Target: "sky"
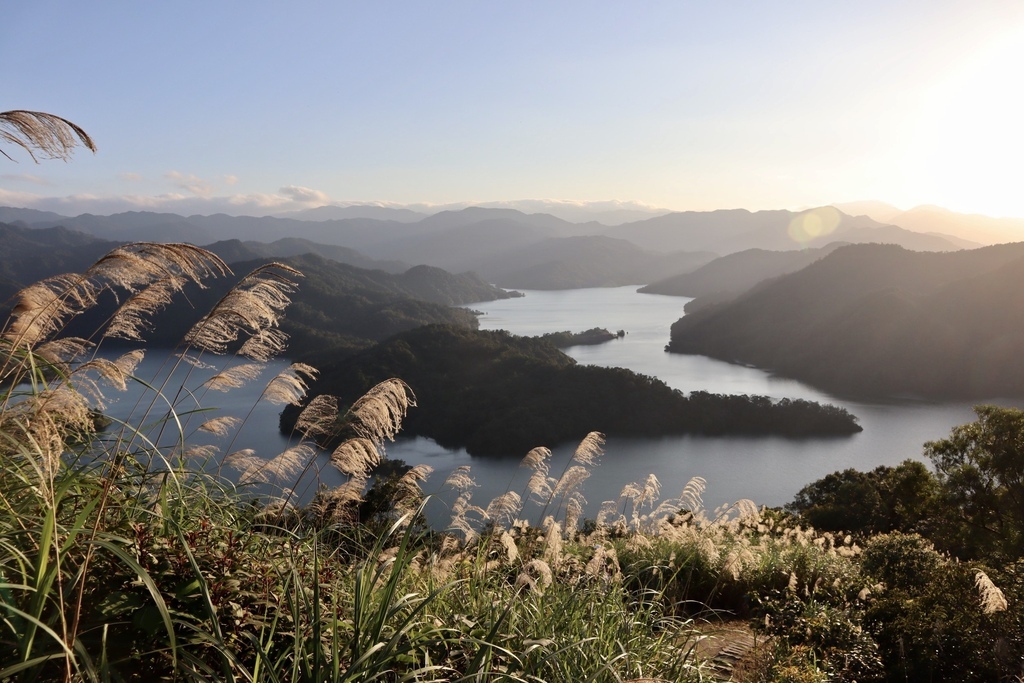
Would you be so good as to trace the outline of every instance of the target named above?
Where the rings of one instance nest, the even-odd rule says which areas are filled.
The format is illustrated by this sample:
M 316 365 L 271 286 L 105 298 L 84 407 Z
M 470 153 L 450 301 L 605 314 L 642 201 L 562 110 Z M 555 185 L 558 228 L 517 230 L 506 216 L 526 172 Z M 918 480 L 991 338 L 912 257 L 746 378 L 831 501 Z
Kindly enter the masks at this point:
M 333 203 L 437 204 L 532 199 L 617 202 L 676 210 L 801 208 L 848 201 L 880 200 L 905 209 L 925 203 L 994 216 L 1024 216 L 1024 1 L 831 1 L 513 2 L 467 1 L 409 2 L 139 2 L 108 0 L 100 3 L 25 1 L 6 4 L 0 30 L 1 110 L 26 109 L 60 114 L 83 127 L 98 144 L 96 155 L 81 149 L 70 162 L 33 160 L 5 146 L 17 163 L 0 158 L 0 205 L 42 208 L 68 214 L 142 210 L 263 215 Z

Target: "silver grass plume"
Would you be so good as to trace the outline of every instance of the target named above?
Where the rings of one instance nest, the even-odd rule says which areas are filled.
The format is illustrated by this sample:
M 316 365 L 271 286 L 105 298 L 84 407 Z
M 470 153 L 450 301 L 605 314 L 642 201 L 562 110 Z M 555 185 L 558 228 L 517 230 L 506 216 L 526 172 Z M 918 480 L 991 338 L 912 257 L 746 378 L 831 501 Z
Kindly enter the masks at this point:
M 243 423 L 240 418 L 232 416 L 221 416 L 206 421 L 199 426 L 197 430 L 212 434 L 219 437 L 224 437 Z
M 706 480 L 700 476 L 695 476 L 686 484 L 679 497 L 680 502 L 691 511 L 695 512 L 701 509 L 703 505 L 702 496 L 706 486 Z
M 520 495 L 513 491 L 507 491 L 493 499 L 488 505 L 486 509 L 486 517 L 491 520 L 499 527 L 503 527 L 511 523 L 518 515 L 522 508 L 522 503 Z
M 71 363 L 81 357 L 94 345 L 86 339 L 68 337 L 66 338 L 54 339 L 40 344 L 35 350 L 35 356 L 52 367 L 60 374 L 68 375 L 71 371 Z
M 1003 593 L 991 580 L 983 570 L 976 570 L 975 583 L 978 590 L 984 614 L 991 614 L 1007 610 L 1008 604 Z
M 455 468 L 445 481 L 444 486 L 459 491 L 464 491 L 477 485 L 469 473 L 471 468 L 467 465 L 463 465 Z
M 407 413 L 408 408 L 416 405 L 415 397 L 410 387 L 400 379 L 392 378 L 379 383 L 368 391 L 352 405 L 346 417 L 355 433 L 380 445 L 384 440 L 393 441 L 396 434 L 400 431 L 402 422 Z
M 298 432 L 305 435 L 314 440 L 327 435 L 334 431 L 338 416 L 338 403 L 336 397 L 324 394 L 313 398 L 300 413 L 296 421 L 295 428 Z
M 0 111 L 0 141 L 18 146 L 25 150 L 36 163 L 42 158 L 68 160 L 77 146 L 81 145 L 95 153 L 97 148 L 93 140 L 81 127 L 61 117 L 44 112 L 23 110 Z M 0 154 L 12 159 L 6 152 L 0 149 Z
M 185 460 L 194 460 L 203 462 L 211 460 L 217 455 L 218 450 L 215 446 L 209 445 L 193 444 L 186 447 L 182 455 Z
M 318 372 L 314 367 L 301 363 L 293 363 L 269 382 L 263 394 L 264 398 L 274 405 L 298 404 L 305 395 L 308 388 L 308 382 L 316 379 Z
M 550 566 L 542 559 L 535 558 L 525 564 L 522 571 L 517 578 L 515 588 L 527 587 L 530 591 L 541 592 L 553 583 L 553 575 Z
M 604 526 L 613 524 L 618 518 L 618 505 L 616 501 L 604 501 L 601 505 L 596 520 L 596 524 L 599 528 Z
M 382 456 L 378 446 L 368 439 L 357 437 L 343 441 L 332 453 L 330 459 L 331 464 L 345 474 L 353 476 L 367 473 L 381 462 Z
M 182 290 L 186 282 L 185 278 L 178 275 L 169 275 L 153 282 L 128 298 L 113 315 L 103 334 L 104 337 L 141 341 L 143 332 L 152 329 L 151 317 L 171 303 L 174 295 Z
M 593 466 L 597 465 L 600 457 L 603 453 L 603 446 L 605 442 L 605 438 L 604 434 L 595 431 L 587 434 L 577 447 L 572 460 L 581 464 Z
M 761 514 L 760 510 L 756 503 L 749 499 L 741 499 L 734 504 L 739 516 L 739 521 L 749 524 L 755 525 L 759 523 Z
M 239 484 L 264 483 L 289 480 L 302 470 L 315 452 L 311 445 L 301 444 L 287 449 L 270 460 L 266 460 L 256 455 L 252 449 L 244 449 L 232 453 L 225 457 L 224 464 L 234 469 L 240 473 Z
M 649 506 L 653 507 L 653 503 L 659 498 L 661 491 L 661 484 L 654 473 L 649 474 L 637 503 L 639 507 Z
M 510 562 L 515 562 L 519 557 L 519 551 L 515 539 L 507 530 L 503 530 L 499 537 L 499 541 L 505 551 L 507 560 Z
M 301 273 L 295 269 L 280 263 L 269 263 L 261 266 L 247 275 L 220 300 L 208 314 L 187 333 L 185 340 L 188 345 L 212 353 L 221 354 L 226 353 L 228 346 L 243 336 L 254 344 L 244 344 L 244 355 L 255 360 L 265 361 L 281 352 L 286 337 L 281 333 L 267 333 L 277 327 L 284 309 L 290 301 L 289 295 L 296 289 L 295 283 L 284 275 L 299 277 Z
M 520 467 L 524 468 L 528 467 L 534 470 L 544 467 L 546 475 L 547 463 L 551 456 L 551 450 L 545 447 L 535 447 L 529 451 L 520 463 Z
M 204 382 L 202 386 L 215 391 L 226 392 L 244 386 L 247 382 L 258 378 L 266 366 L 258 363 L 242 363 L 228 368 L 214 375 Z
M 570 541 L 574 539 L 578 526 L 579 519 L 581 518 L 586 501 L 580 492 L 575 491 L 570 495 L 566 504 L 565 521 L 565 529 Z
M 96 301 L 97 289 L 93 283 L 78 274 L 64 274 L 50 277 L 22 289 L 17 295 L 17 301 L 2 336 L 15 347 L 33 348 L 59 331 L 67 320 L 93 305 Z
M 528 467 L 533 470 L 527 485 L 527 489 L 538 501 L 547 500 L 553 495 L 552 489 L 553 483 L 549 476 L 551 450 L 545 447 L 538 447 L 533 449 L 526 455 L 521 463 L 520 467 Z
M 274 481 L 292 481 L 298 473 L 302 471 L 315 454 L 315 449 L 307 444 L 299 444 L 287 449 L 270 460 L 267 464 L 265 470 L 268 477 Z
M 590 472 L 584 467 L 577 465 L 568 468 L 559 479 L 552 491 L 552 497 L 555 498 L 566 495 L 570 492 L 578 488 L 584 481 L 590 477 Z
M 311 505 L 311 509 L 320 517 L 330 516 L 334 521 L 347 523 L 356 521 L 357 513 L 354 508 L 358 503 L 362 502 L 362 496 L 369 478 L 364 474 L 358 474 L 339 486 L 319 494 Z
M 419 483 L 426 480 L 433 471 L 432 467 L 424 464 L 420 464 L 413 467 L 400 478 L 397 484 L 394 505 L 395 510 L 406 520 L 406 524 L 412 520 L 412 516 L 423 499 L 423 494 Z
M 191 245 L 175 244 L 133 243 L 113 250 L 99 260 L 83 274 L 64 274 L 45 279 L 20 291 L 17 296 L 18 300 L 4 331 L 4 338 L 17 347 L 34 347 L 60 330 L 67 320 L 95 304 L 99 292 L 104 289 L 123 289 L 133 293 L 159 279 L 171 277 L 179 277 L 201 284 L 202 279 L 230 272 L 220 258 L 208 251 Z
M 59 386 L 41 391 L 7 407 L 3 412 L 0 428 L 0 448 L 9 449 L 28 444 L 38 457 L 41 470 L 50 478 L 57 471 L 69 440 L 86 438 L 96 430 L 87 399 L 80 393 L 64 385 Z
M 562 557 L 563 543 L 563 537 L 562 528 L 554 518 L 549 516 L 544 521 L 545 533 L 543 553 L 542 554 L 545 559 L 550 565 L 555 566 L 559 565 Z
M 258 480 L 258 474 L 266 463 L 264 459 L 256 455 L 254 449 L 241 449 L 241 450 L 230 453 L 224 458 L 223 464 L 240 473 L 239 484 L 244 484 L 251 483 Z
M 119 288 L 135 293 L 158 281 L 177 278 L 195 283 L 202 287 L 205 279 L 227 275 L 231 272 L 227 265 L 221 258 L 209 251 L 193 245 L 181 243 L 163 243 L 139 242 L 124 245 L 113 250 L 99 260 L 85 272 L 85 276 L 108 288 Z
M 464 534 L 464 543 L 468 545 L 477 539 L 479 535 L 469 517 L 471 513 L 480 518 L 485 517 L 486 511 L 479 507 L 471 504 L 472 492 L 468 490 L 463 490 L 452 505 L 452 515 L 449 528 Z

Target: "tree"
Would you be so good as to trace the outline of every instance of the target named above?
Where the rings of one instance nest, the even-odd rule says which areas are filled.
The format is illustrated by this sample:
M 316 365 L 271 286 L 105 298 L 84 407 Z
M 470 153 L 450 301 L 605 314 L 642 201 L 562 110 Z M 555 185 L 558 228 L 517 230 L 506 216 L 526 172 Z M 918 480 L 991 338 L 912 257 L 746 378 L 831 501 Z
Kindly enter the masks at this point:
M 922 462 L 907 460 L 896 467 L 881 466 L 867 473 L 851 469 L 833 473 L 801 489 L 786 509 L 801 516 L 807 522 L 819 530 L 838 531 L 872 534 L 898 530 L 906 532 L 923 531 L 932 512 L 937 482 Z
M 25 150 L 36 163 L 42 158 L 68 160 L 79 143 L 95 153 L 97 147 L 88 134 L 79 126 L 59 116 L 42 112 L 19 110 L 0 112 L 0 141 L 18 146 Z M 0 147 L 0 153 L 9 159 L 14 159 Z
M 947 439 L 925 443 L 925 452 L 934 465 L 941 486 L 940 499 L 946 523 L 942 528 L 953 538 L 941 539 L 942 545 L 963 549 L 956 553 L 964 557 L 981 557 L 999 553 L 1016 559 L 1024 555 L 1024 410 L 987 405 L 974 408 L 979 418 L 974 422 L 954 428 Z

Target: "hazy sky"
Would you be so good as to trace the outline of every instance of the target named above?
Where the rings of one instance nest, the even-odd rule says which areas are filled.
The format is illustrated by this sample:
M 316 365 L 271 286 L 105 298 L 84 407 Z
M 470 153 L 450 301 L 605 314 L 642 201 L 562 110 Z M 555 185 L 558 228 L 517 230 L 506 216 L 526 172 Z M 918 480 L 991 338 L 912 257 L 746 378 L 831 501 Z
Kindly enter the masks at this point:
M 570 2 L 209 2 L 24 2 L 6 3 L 0 30 L 1 109 L 35 109 L 63 115 L 84 127 L 99 144 L 98 155 L 79 152 L 71 163 L 36 163 L 16 151 L 17 164 L 0 158 L 0 204 L 103 213 L 130 208 L 262 214 L 330 202 L 438 203 L 536 198 L 634 201 L 669 209 L 792 208 L 863 199 L 880 199 L 904 208 L 926 203 L 993 215 L 1024 215 L 1024 2 L 944 1 Z

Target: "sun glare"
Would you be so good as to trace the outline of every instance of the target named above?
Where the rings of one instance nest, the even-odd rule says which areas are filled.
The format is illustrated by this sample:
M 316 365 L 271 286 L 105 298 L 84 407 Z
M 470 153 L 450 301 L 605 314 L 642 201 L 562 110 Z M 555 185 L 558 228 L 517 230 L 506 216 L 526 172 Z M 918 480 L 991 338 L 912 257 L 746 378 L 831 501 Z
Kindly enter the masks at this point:
M 1024 178 L 1024 90 L 1020 86 L 1020 75 L 1024 69 L 1024 29 L 1018 29 L 975 55 L 933 88 L 917 132 L 918 138 L 912 165 L 915 169 L 911 182 L 920 196 L 929 197 L 928 201 L 958 210 L 1005 216 L 1024 216 L 1024 195 L 1021 191 Z
M 830 206 L 824 206 L 796 215 L 789 224 L 788 233 L 793 240 L 801 245 L 805 245 L 815 239 L 833 233 L 841 221 L 841 215 L 838 210 Z

